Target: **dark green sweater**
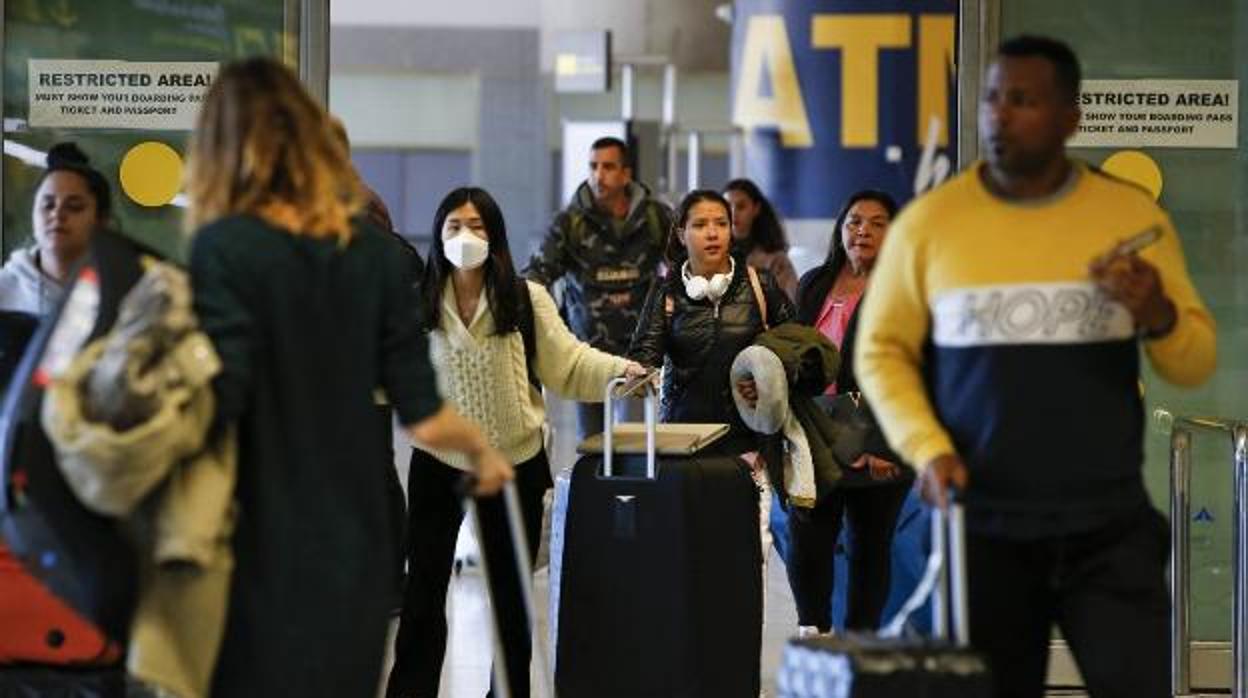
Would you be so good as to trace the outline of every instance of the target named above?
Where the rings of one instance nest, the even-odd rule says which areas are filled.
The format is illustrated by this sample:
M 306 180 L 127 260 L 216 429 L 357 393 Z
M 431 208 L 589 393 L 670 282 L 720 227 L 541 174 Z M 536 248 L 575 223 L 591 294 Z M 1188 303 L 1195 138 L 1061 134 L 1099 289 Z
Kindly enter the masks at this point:
M 220 419 L 239 423 L 238 523 L 234 538 L 236 557 L 226 634 L 214 682 L 214 695 L 364 696 L 373 694 L 380 671 L 397 545 L 388 517 L 384 445 L 378 439 L 372 391 L 382 385 L 403 424 L 418 422 L 441 407 L 403 256 L 385 235 L 363 225 L 347 246 L 287 233 L 250 216 L 234 216 L 207 225 L 195 237 L 190 261 L 196 307 L 202 328 L 213 341 L 225 367 L 214 383 Z

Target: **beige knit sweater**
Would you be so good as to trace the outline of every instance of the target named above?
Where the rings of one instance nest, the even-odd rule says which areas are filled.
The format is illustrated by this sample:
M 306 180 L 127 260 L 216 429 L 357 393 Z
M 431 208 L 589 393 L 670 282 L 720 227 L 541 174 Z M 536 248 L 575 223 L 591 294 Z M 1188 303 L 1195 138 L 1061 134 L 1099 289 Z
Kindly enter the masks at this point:
M 545 406 L 541 393 L 529 384 L 522 336 L 518 331 L 501 336 L 494 334 L 495 324 L 483 289 L 474 318 L 466 327 L 458 314 L 451 279 L 444 289 L 440 326 L 430 333 L 430 350 L 440 392 L 459 412 L 479 425 L 492 445 L 517 464 L 536 456 L 542 446 Z M 577 339 L 565 326 L 548 291 L 541 285 L 526 281 L 533 303 L 536 346 L 535 372 L 542 385 L 565 398 L 583 401 L 601 401 L 607 380 L 623 373 L 628 360 L 602 352 Z M 435 450 L 418 442 L 413 445 L 456 469 L 469 470 L 471 466 L 461 454 Z

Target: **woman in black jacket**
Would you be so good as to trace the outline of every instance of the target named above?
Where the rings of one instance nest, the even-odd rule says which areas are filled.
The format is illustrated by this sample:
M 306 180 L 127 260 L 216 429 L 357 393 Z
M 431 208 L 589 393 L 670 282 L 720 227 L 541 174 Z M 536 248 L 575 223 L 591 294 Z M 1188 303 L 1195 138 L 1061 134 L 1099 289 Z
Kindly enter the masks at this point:
M 866 453 L 848 468 L 834 491 L 812 510 L 790 511 L 788 527 L 792 543 L 787 568 L 796 603 L 800 624 L 807 633 L 813 627 L 826 634 L 831 628 L 831 599 L 834 581 L 832 560 L 844 518 L 847 514 L 852 535 L 846 625 L 848 629 L 876 629 L 889 592 L 891 544 L 896 520 L 914 475 L 890 452 Z M 828 388 L 828 394 L 851 394 L 859 391 L 852 366 L 858 307 L 869 282 L 871 271 L 897 206 L 891 196 L 881 191 L 863 190 L 850 196 L 839 216 L 826 261 L 800 278 L 798 294 L 798 322 L 815 327 L 839 347 L 842 359 L 836 382 Z
M 759 305 L 745 265 L 736 263 L 730 253 L 732 235 L 730 207 L 720 194 L 711 190 L 695 190 L 682 199 L 668 244 L 668 272 L 653 284 L 630 347 L 629 358 L 649 366 L 665 365 L 664 386 L 659 418 L 664 422 L 728 423 L 731 432 L 719 443 L 722 450 L 737 455 L 758 451 L 758 435 L 746 427 L 739 416 L 731 392 L 729 371 L 736 354 L 754 342 L 755 337 L 766 329 Z M 792 304 L 767 272 L 757 272 L 766 308 L 768 326 L 772 327 L 795 318 Z

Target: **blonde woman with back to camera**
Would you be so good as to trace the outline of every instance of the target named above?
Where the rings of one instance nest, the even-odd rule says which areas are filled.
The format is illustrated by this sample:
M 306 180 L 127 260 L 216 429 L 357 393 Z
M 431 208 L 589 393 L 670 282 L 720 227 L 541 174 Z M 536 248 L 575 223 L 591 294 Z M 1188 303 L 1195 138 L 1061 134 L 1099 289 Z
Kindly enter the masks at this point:
M 189 228 L 195 230 L 190 263 L 196 311 L 225 366 L 215 381 L 217 423 L 236 422 L 239 427 L 238 517 L 233 546 L 236 557 L 225 637 L 214 679 L 213 695 L 368 696 L 375 692 L 382 662 L 397 543 L 387 520 L 386 480 L 373 412 L 373 388 L 382 385 L 409 435 L 424 443 L 465 454 L 477 473 L 479 493 L 495 492 L 513 469 L 477 428 L 440 401 L 425 339 L 416 316 L 417 298 L 386 235 L 352 220 L 364 200 L 344 147 L 332 136 L 328 114 L 307 95 L 290 69 L 269 58 L 257 58 L 224 66 L 205 100 L 191 144 L 188 170 Z

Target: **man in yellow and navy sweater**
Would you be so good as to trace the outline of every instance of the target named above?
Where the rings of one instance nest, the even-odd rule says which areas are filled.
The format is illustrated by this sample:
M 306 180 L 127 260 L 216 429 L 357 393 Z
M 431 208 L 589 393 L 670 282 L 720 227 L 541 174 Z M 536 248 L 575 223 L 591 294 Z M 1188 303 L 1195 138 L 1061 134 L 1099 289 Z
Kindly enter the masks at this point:
M 1042 697 L 1051 627 L 1056 622 L 1070 645 L 1092 696 L 1167 696 L 1169 691 L 1168 542 L 1164 518 L 1149 504 L 1142 478 L 1144 416 L 1139 381 L 1140 347 L 1164 380 L 1196 386 L 1216 368 L 1215 325 L 1188 277 L 1179 240 L 1168 217 L 1143 190 L 1066 157 L 1065 142 L 1077 129 L 1080 70 L 1075 54 L 1060 41 L 1022 36 L 1003 43 L 986 77 L 978 116 L 986 158 L 912 204 L 895 220 L 883 249 L 863 312 L 856 357 L 859 380 L 895 450 L 921 470 L 925 497 L 939 504 L 951 484 L 965 492 L 968 528 L 967 553 L 971 642 L 989 657 L 998 696 Z M 1155 243 L 1137 252 L 1113 251 L 1120 243 L 1152 228 L 1161 233 Z

